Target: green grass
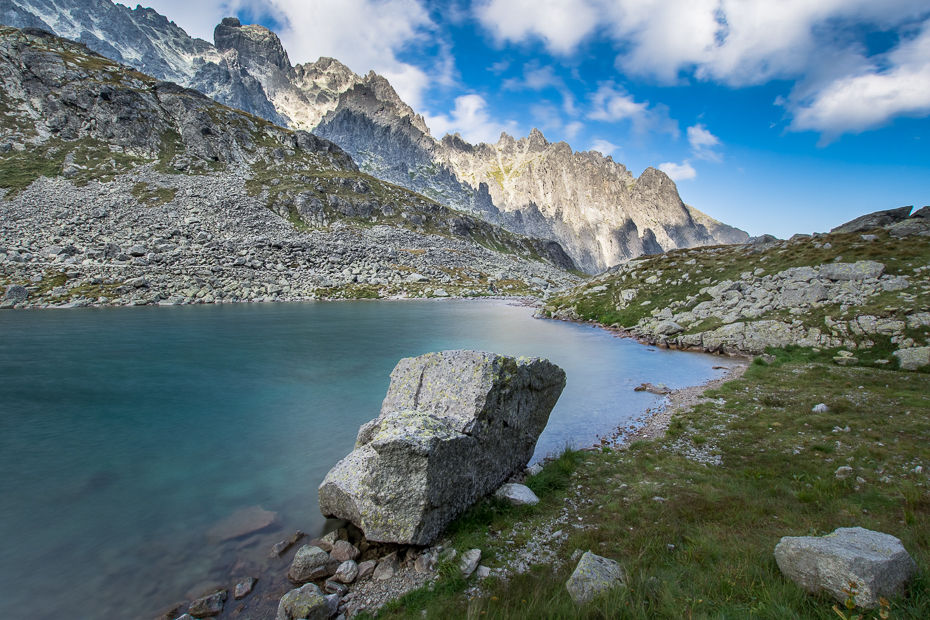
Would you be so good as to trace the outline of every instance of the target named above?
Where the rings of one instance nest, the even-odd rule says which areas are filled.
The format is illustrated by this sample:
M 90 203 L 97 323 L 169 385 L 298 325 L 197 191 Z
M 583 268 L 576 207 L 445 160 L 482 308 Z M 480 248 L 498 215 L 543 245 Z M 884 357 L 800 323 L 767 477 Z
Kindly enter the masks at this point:
M 441 578 L 436 587 L 408 594 L 378 616 L 388 618 L 444 618 L 760 618 L 837 618 L 827 595 L 808 595 L 780 573 L 772 553 L 781 536 L 822 535 L 839 527 L 860 526 L 898 536 L 921 570 L 905 593 L 891 600 L 891 618 L 916 620 L 930 615 L 930 491 L 927 474 L 913 474 L 915 465 L 930 466 L 930 376 L 875 368 L 842 367 L 809 359 L 816 351 L 795 349 L 771 351 L 774 363 L 750 366 L 743 378 L 706 393 L 713 400 L 676 414 L 665 438 L 604 452 L 565 452 L 527 483 L 541 494 L 542 503 L 524 514 L 486 501 L 452 526 L 452 544 L 457 548 L 483 548 L 486 565 L 499 567 L 510 552 L 504 540 L 524 541 L 531 527 L 554 517 L 573 499 L 572 517 L 593 528 L 569 531 L 568 541 L 555 547 L 560 561 L 502 581 L 492 578 L 483 583 L 480 596 L 465 597 L 465 582 Z M 627 586 L 578 609 L 563 587 L 574 566 L 568 558 L 575 549 L 590 550 L 620 562 L 628 573 Z M 686 456 L 693 447 L 718 453 L 723 464 L 710 466 Z M 834 470 L 847 464 L 855 470 L 852 478 L 837 480 Z M 832 408 L 829 413 L 813 414 L 811 408 L 822 401 Z
M 910 309 L 930 310 L 930 291 L 919 286 L 927 281 L 927 273 L 916 276 L 912 269 L 930 264 L 930 245 L 925 237 L 893 238 L 884 230 L 871 231 L 880 238 L 874 242 L 862 242 L 860 233 L 825 235 L 817 238 L 779 244 L 763 249 L 746 246 L 725 246 L 676 250 L 660 255 L 641 258 L 626 264 L 626 270 L 594 279 L 547 303 L 546 311 L 552 314 L 572 308 L 580 319 L 629 328 L 653 316 L 653 312 L 667 307 L 677 314 L 711 298 L 700 289 L 728 280 L 739 281 L 743 273 L 764 269 L 764 275 L 774 274 L 792 267 L 817 266 L 839 259 L 842 263 L 873 259 L 886 265 L 885 274 L 910 276 L 912 285 L 905 293 L 914 296 L 912 301 L 904 301 L 899 292 L 882 292 L 851 310 L 848 316 L 869 315 L 902 321 Z M 801 315 L 793 315 L 784 310 L 772 312 L 747 321 L 774 319 L 790 322 L 800 320 L 805 328 L 815 327 L 826 332 L 825 317 L 844 318 L 843 309 L 836 304 L 816 303 Z M 719 318 L 710 318 L 685 326 L 685 334 L 712 331 L 724 324 Z M 927 339 L 926 328 L 905 330 L 905 335 L 919 341 Z M 896 348 L 879 337 L 868 335 L 868 339 L 876 342 L 878 347 L 889 354 Z M 636 295 L 628 304 L 622 300 L 621 291 L 636 289 Z M 861 341 L 864 337 L 852 334 L 851 339 Z M 601 291 L 590 291 L 601 286 L 606 288 Z M 646 281 L 651 277 L 658 277 L 652 283 Z
M 177 192 L 177 188 L 169 188 L 153 186 L 147 183 L 141 182 L 134 185 L 132 192 L 133 196 L 141 203 L 145 206 L 153 206 L 163 204 L 174 200 Z

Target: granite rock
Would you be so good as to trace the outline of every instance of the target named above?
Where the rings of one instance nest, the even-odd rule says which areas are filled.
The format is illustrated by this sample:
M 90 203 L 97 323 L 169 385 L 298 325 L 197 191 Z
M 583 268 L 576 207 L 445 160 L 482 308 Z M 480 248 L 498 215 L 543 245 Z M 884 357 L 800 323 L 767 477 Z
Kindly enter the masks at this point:
M 515 358 L 474 351 L 447 351 L 401 360 L 391 374 L 391 384 L 379 417 L 360 428 L 355 450 L 331 470 L 319 488 L 319 505 L 324 515 L 349 520 L 365 532 L 366 538 L 373 541 L 429 545 L 451 521 L 514 474 L 523 470 L 532 456 L 538 438 L 565 384 L 565 373 L 551 362 L 535 358 Z

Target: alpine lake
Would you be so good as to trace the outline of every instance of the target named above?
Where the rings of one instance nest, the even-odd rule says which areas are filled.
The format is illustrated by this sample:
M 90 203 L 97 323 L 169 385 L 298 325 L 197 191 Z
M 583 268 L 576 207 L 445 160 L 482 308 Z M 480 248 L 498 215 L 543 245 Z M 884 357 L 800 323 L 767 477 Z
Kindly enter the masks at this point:
M 239 562 L 283 577 L 288 563 L 269 556 L 272 545 L 300 530 L 317 537 L 328 527 L 317 506 L 317 488 L 330 468 L 352 450 L 359 426 L 377 416 L 394 366 L 402 358 L 448 349 L 478 349 L 509 355 L 546 357 L 567 371 L 567 385 L 538 444 L 534 462 L 568 444 L 580 447 L 593 445 L 616 428 L 632 424 L 663 398 L 632 389 L 643 382 L 664 383 L 673 389 L 701 383 L 720 375 L 721 357 L 648 348 L 587 325 L 533 319 L 533 309 L 498 300 L 441 301 L 415 300 L 244 304 L 0 312 L 0 564 L 0 615 L 11 618 L 150 619 L 175 602 L 199 596 L 212 585 L 230 586 L 230 571 Z M 251 534 L 223 540 L 215 528 L 240 510 L 277 512 L 276 524 Z

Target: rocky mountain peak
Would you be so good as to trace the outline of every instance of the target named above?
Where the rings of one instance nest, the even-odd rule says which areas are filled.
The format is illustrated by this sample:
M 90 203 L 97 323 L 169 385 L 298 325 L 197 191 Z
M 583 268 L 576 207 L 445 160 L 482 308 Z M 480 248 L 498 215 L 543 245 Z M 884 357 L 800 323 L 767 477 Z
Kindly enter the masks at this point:
M 214 33 L 214 40 L 216 48 L 221 52 L 236 50 L 241 60 L 248 64 L 260 67 L 269 65 L 285 72 L 290 72 L 291 64 L 286 51 L 277 35 L 265 27 L 258 25 L 251 25 L 243 26 L 237 18 L 224 18 L 220 24 L 216 26 Z

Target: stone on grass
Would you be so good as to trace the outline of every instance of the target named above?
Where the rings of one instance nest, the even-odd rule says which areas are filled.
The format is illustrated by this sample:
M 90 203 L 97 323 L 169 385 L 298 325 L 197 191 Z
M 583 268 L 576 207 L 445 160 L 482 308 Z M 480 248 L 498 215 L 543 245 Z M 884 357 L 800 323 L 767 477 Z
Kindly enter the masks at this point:
M 359 527 L 370 541 L 423 545 L 431 544 L 451 521 L 514 474 L 523 470 L 533 454 L 537 440 L 565 384 L 565 371 L 545 360 L 534 358 L 515 358 L 477 351 L 447 351 L 401 360 L 391 374 L 391 384 L 379 417 L 361 427 L 355 449 L 329 472 L 319 489 L 319 503 L 322 514 L 347 520 Z
M 879 597 L 889 597 L 899 592 L 915 571 L 915 564 L 898 539 L 890 535 L 858 527 L 840 528 L 824 537 L 783 537 L 774 550 L 775 559 L 782 573 L 811 594 L 826 591 L 843 603 L 846 599 L 850 583 L 854 583 L 857 590 L 855 601 L 859 607 L 873 608 L 879 605 Z
M 849 477 L 853 475 L 854 471 L 852 467 L 848 466 L 840 466 L 835 472 L 835 478 L 839 480 L 844 480 Z
M 540 500 L 530 488 L 521 484 L 509 483 L 502 486 L 495 494 L 496 498 L 508 504 L 515 506 L 536 505 Z
M 475 572 L 477 579 L 482 580 L 488 578 L 491 574 L 491 569 L 488 567 L 483 565 L 479 565 Z
M 467 579 L 476 569 L 479 565 L 482 553 L 481 549 L 472 549 L 462 554 L 462 555 L 459 561 L 459 568 L 463 577 Z
M 930 347 L 916 347 L 918 348 L 901 349 L 892 353 L 898 359 L 900 368 L 904 370 L 916 370 L 921 367 L 930 365 Z
M 334 560 L 324 551 L 318 547 L 306 545 L 297 551 L 291 565 L 288 576 L 294 582 L 301 583 L 326 577 L 334 574 L 341 563 Z
M 280 600 L 277 613 L 276 620 L 327 620 L 335 616 L 338 608 L 339 599 L 337 595 L 324 596 L 321 590 L 314 584 L 307 584 L 285 594 Z
M 826 413 L 830 411 L 830 409 L 825 403 L 821 403 L 813 406 L 812 412 L 817 413 Z
M 222 612 L 227 596 L 227 590 L 223 590 L 198 599 L 192 602 L 187 613 L 197 618 L 202 618 L 216 615 Z
M 615 561 L 594 554 L 589 551 L 581 556 L 573 573 L 566 583 L 566 587 L 576 604 L 584 604 L 589 602 L 599 595 L 624 584 L 626 578 L 624 569 Z
M 342 583 L 349 584 L 355 581 L 359 573 L 359 569 L 357 564 L 355 561 L 350 559 L 340 564 L 334 575 L 334 579 Z

